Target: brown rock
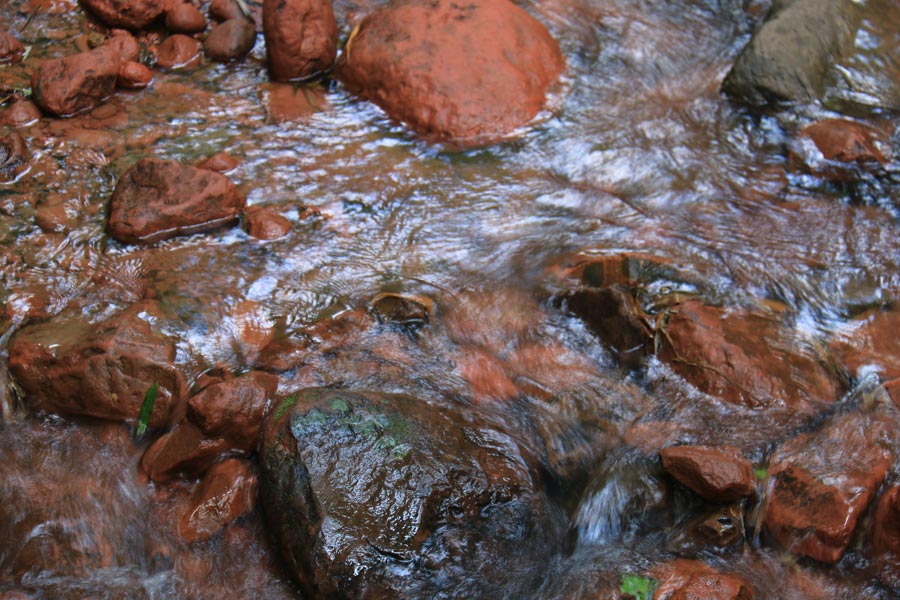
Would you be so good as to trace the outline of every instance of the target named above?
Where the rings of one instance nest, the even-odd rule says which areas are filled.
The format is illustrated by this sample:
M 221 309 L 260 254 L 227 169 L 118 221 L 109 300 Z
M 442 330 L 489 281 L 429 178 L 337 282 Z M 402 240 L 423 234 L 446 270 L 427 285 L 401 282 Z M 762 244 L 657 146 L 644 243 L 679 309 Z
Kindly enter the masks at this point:
M 293 225 L 288 219 L 281 215 L 277 209 L 273 207 L 252 207 L 247 211 L 246 220 L 249 234 L 253 237 L 264 240 L 271 240 L 283 237 L 292 229 Z
M 114 92 L 121 61 L 117 52 L 108 46 L 102 46 L 89 52 L 85 52 L 59 59 L 50 59 L 41 64 L 32 76 L 31 84 L 35 100 L 42 110 L 57 116 L 68 116 L 92 109 Z
M 419 327 L 428 323 L 435 310 L 435 302 L 430 298 L 422 295 L 382 292 L 373 297 L 368 304 L 370 311 L 380 323 L 392 323 L 400 325 Z
M 140 54 L 140 46 L 132 34 L 125 30 L 118 29 L 111 32 L 111 36 L 103 44 L 114 49 L 123 61 L 138 61 Z
M 888 162 L 878 145 L 887 143 L 883 136 L 876 131 L 862 124 L 842 119 L 826 119 L 803 128 L 798 135 L 807 138 L 813 142 L 825 159 L 846 162 L 877 162 L 883 164 Z
M 130 61 L 122 62 L 117 79 L 117 86 L 124 89 L 142 89 L 148 86 L 153 79 L 153 75 L 152 71 L 141 63 Z
M 178 69 L 182 68 L 189 69 L 197 67 L 200 63 L 200 54 L 201 46 L 200 42 L 193 38 L 182 34 L 175 34 L 170 36 L 160 44 L 157 54 L 157 65 L 163 68 L 174 69 Z
M 209 16 L 219 21 L 226 21 L 244 16 L 240 8 L 235 0 L 212 0 L 209 6 Z
M 145 452 L 141 459 L 141 468 L 152 481 L 159 482 L 169 481 L 179 473 L 194 475 L 202 473 L 224 452 L 228 450 L 228 443 L 219 438 L 206 438 L 197 425 L 185 420 L 177 424 L 173 429 L 156 440 Z
M 338 31 L 331 2 L 319 0 L 263 0 L 263 30 L 265 38 L 270 77 L 277 81 L 300 80 L 316 76 L 330 69 L 335 59 L 338 40 Z
M 110 27 L 121 27 L 126 29 L 135 30 L 144 28 L 162 14 L 166 6 L 166 0 L 81 0 L 82 4 L 86 7 L 103 22 Z
M 188 543 L 207 540 L 234 521 L 253 510 L 256 499 L 257 478 L 253 472 L 251 463 L 242 459 L 230 458 L 214 465 L 206 472 L 187 512 L 180 521 L 177 530 L 180 537 Z
M 224 152 L 221 152 L 205 159 L 196 165 L 199 168 L 209 170 L 224 174 L 236 168 L 241 163 L 229 154 Z
M 175 345 L 173 340 L 154 331 L 150 322 L 165 319 L 156 301 L 145 301 L 134 305 L 101 323 L 89 324 L 79 314 L 70 319 L 57 319 L 21 329 L 11 342 L 9 364 L 10 372 L 21 386 L 32 409 L 68 415 L 81 415 L 113 420 L 136 420 L 146 393 L 152 384 L 158 384 L 158 391 L 150 422 L 153 428 L 166 423 L 172 410 L 185 393 L 184 375 L 174 366 Z
M 654 596 L 654 600 L 752 600 L 755 596 L 753 589 L 743 578 L 735 575 L 721 573 L 701 561 L 682 559 L 677 559 L 653 569 L 652 574 L 661 582 Z
M 755 490 L 755 479 L 751 463 L 740 455 L 738 449 L 723 447 L 693 446 L 674 446 L 663 449 L 660 453 L 663 466 L 674 478 L 707 500 L 719 502 L 731 502 L 753 494 Z
M 204 43 L 204 50 L 208 58 L 217 61 L 224 62 L 243 58 L 252 50 L 255 43 L 257 31 L 255 25 L 245 18 L 241 17 L 235 19 L 231 19 L 213 28 Z
M 227 178 L 215 172 L 183 165 L 174 161 L 148 158 L 137 162 L 121 177 L 112 196 L 108 229 L 110 235 L 121 242 L 148 244 L 180 235 L 213 230 L 236 220 L 243 209 L 245 201 Z
M 188 34 L 198 33 L 204 31 L 207 24 L 206 19 L 202 13 L 194 6 L 188 3 L 182 3 L 167 11 L 165 20 L 167 29 L 175 33 Z
M 25 50 L 20 41 L 11 34 L 5 31 L 0 30 L 0 63 L 5 63 L 9 62 L 14 63 L 21 61 Z
M 843 331 L 839 332 L 832 344 L 833 348 L 852 375 L 858 375 L 860 369 L 864 367 L 874 368 L 884 380 L 888 380 L 900 377 L 900 336 L 896 335 L 900 328 L 900 311 L 871 311 L 853 320 Z
M 29 158 L 29 153 L 23 137 L 17 133 L 10 133 L 0 139 L 0 182 L 6 182 L 13 181 L 24 172 L 28 168 Z
M 891 553 L 900 558 L 900 486 L 895 485 L 884 491 L 877 504 L 874 515 L 871 538 L 872 542 L 873 553 L 877 555 L 885 553 Z
M 790 341 L 775 321 L 769 318 L 742 311 L 723 309 L 702 304 L 698 301 L 689 301 L 672 308 L 660 339 L 659 358 L 667 363 L 678 373 L 705 393 L 718 397 L 728 403 L 757 408 L 791 407 L 795 412 L 812 414 L 835 401 L 839 393 L 838 384 L 826 369 L 811 357 L 789 349 Z
M 548 89 L 557 79 L 564 66 L 564 60 L 558 46 L 541 23 L 508 0 L 472 0 L 462 4 L 451 0 L 402 0 L 368 15 L 350 37 L 336 67 L 339 78 L 350 91 L 376 103 L 394 119 L 404 122 L 426 138 L 458 146 L 475 146 L 504 137 L 533 118 L 543 106 Z
M 838 418 L 815 433 L 802 435 L 783 444 L 772 458 L 769 471 L 769 488 L 764 520 L 767 531 L 781 545 L 796 554 L 810 557 L 823 562 L 833 563 L 838 561 L 849 543 L 857 523 L 892 463 L 892 453 L 881 445 L 880 438 L 888 439 L 892 424 L 854 412 Z
M 206 436 L 225 438 L 231 447 L 246 451 L 254 450 L 258 440 L 260 427 L 264 411 L 270 399 L 274 397 L 278 384 L 278 378 L 270 373 L 252 372 L 236 378 L 211 385 L 190 398 L 188 405 L 188 418 L 200 427 Z
M 15 101 L 0 113 L 0 125 L 15 127 L 20 127 L 29 125 L 34 123 L 41 117 L 41 113 L 38 107 L 32 101 L 21 99 Z

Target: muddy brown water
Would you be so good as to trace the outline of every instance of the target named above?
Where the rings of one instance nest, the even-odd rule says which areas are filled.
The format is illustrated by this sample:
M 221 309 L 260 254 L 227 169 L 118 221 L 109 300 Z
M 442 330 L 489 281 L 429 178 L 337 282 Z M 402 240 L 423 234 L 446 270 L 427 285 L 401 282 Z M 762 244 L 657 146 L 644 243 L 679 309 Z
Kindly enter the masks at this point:
M 557 291 L 548 273 L 569 253 L 643 253 L 669 260 L 713 291 L 717 302 L 787 312 L 812 347 L 864 307 L 888 305 L 900 297 L 899 183 L 896 171 L 849 187 L 785 172 L 785 149 L 792 129 L 827 111 L 809 108 L 792 116 L 752 115 L 719 94 L 719 84 L 769 3 L 731 0 L 548 0 L 523 3 L 558 39 L 568 62 L 565 80 L 548 110 L 515 141 L 463 153 L 444 151 L 417 140 L 373 106 L 350 97 L 337 85 L 293 89 L 268 82 L 261 35 L 249 59 L 233 64 L 206 63 L 188 72 L 159 72 L 146 91 L 120 92 L 92 113 L 65 120 L 46 119 L 21 130 L 33 155 L 29 171 L 0 188 L 0 299 L 9 305 L 2 342 L 22 323 L 22 303 L 38 301 L 49 315 L 77 307 L 93 322 L 150 293 L 178 316 L 179 362 L 192 380 L 216 366 L 242 372 L 254 364 L 263 340 L 280 337 L 359 306 L 383 290 L 429 295 L 452 316 L 413 348 L 375 337 L 351 337 L 334 357 L 284 375 L 281 389 L 318 384 L 416 394 L 436 393 L 463 400 L 477 410 L 513 411 L 505 390 L 490 377 L 462 377 L 467 351 L 501 362 L 526 345 L 533 350 L 518 372 L 528 383 L 518 397 L 562 416 L 594 412 L 626 421 L 650 412 L 685 421 L 697 441 L 731 443 L 761 462 L 770 448 L 772 423 L 748 411 L 704 408 L 692 391 L 655 360 L 637 374 L 623 371 L 585 326 L 547 300 Z M 15 571 L 0 540 L 0 590 L 27 589 L 37 597 L 294 598 L 300 594 L 280 567 L 257 512 L 210 541 L 186 546 L 175 538 L 170 525 L 192 482 L 157 487 L 143 480 L 136 466 L 143 448 L 124 426 L 20 414 L 0 428 L 0 498 L 8 512 L 40 534 L 56 527 L 109 542 L 100 549 L 85 540 L 85 567 L 72 557 L 63 576 L 46 555 L 46 570 Z M 667 558 L 665 528 L 695 506 L 676 503 L 659 510 L 663 475 L 657 464 L 613 435 L 585 481 L 553 492 L 571 518 L 572 541 L 565 555 L 548 566 L 538 597 L 589 597 L 596 574 L 638 573 Z M 146 249 L 115 243 L 104 234 L 105 207 L 119 174 L 144 155 L 195 163 L 222 150 L 241 160 L 230 176 L 253 205 L 276 207 L 294 223 L 288 236 L 265 243 L 238 228 L 174 239 Z M 894 598 L 900 590 L 871 578 L 866 559 L 853 549 L 834 567 L 796 561 L 750 537 L 744 553 L 709 557 L 710 562 L 751 582 L 761 598 L 785 598 L 785 578 L 800 577 L 834 598 Z M 23 89 L 39 61 L 84 49 L 91 26 L 74 1 L 7 0 L 0 5 L 0 25 L 14 31 L 31 50 L 23 65 L 0 66 L 2 86 Z M 847 71 L 874 60 L 896 69 L 900 11 L 892 2 L 880 2 L 881 20 L 865 20 L 862 50 Z M 870 111 L 864 116 L 893 135 L 899 121 L 887 111 Z M 561 448 L 585 435 L 574 416 L 557 436 Z M 338 22 L 347 36 L 349 16 L 369 5 L 337 2 Z

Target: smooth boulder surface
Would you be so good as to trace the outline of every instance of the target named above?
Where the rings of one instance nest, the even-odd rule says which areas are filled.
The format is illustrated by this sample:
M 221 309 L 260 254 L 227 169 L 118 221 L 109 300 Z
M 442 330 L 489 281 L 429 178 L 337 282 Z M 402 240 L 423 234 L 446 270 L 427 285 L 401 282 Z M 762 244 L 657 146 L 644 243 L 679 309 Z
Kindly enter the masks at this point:
M 728 502 L 752 495 L 755 491 L 755 480 L 751 462 L 740 455 L 737 449 L 720 447 L 690 446 L 675 446 L 661 450 L 662 466 L 677 480 L 707 500 L 722 502 Z
M 213 60 L 222 62 L 244 58 L 251 51 L 255 43 L 257 33 L 255 25 L 245 18 L 231 19 L 214 27 L 207 37 L 204 43 L 204 51 L 207 57 Z
M 550 506 L 515 441 L 499 429 L 472 424 L 451 405 L 436 406 L 414 397 L 342 390 L 307 389 L 285 399 L 266 419 L 261 452 L 261 495 L 271 532 L 280 547 L 288 569 L 309 597 L 394 598 L 513 598 L 536 588 L 560 542 L 559 516 Z
M 726 93 L 749 104 L 758 106 L 786 101 L 807 102 L 821 98 L 828 82 L 829 72 L 836 61 L 852 49 L 855 34 L 859 21 L 858 9 L 851 0 L 785 0 L 775 3 L 773 10 L 738 57 L 722 86 Z
M 169 0 L 79 0 L 86 7 L 105 24 L 111 27 L 120 27 L 133 30 L 144 28 L 155 20 L 162 14 L 169 3 Z
M 116 240 L 127 243 L 148 244 L 180 235 L 209 231 L 235 221 L 243 210 L 245 201 L 231 182 L 223 175 L 204 169 L 183 165 L 175 161 L 149 158 L 139 161 L 123 174 L 116 186 L 111 199 L 108 233 Z
M 256 498 L 257 479 L 250 462 L 236 458 L 230 458 L 212 466 L 205 474 L 198 488 L 193 495 L 189 508 L 182 516 L 177 527 L 178 535 L 188 543 L 203 541 L 209 539 L 231 523 L 252 510 L 255 506 Z
M 460 147 L 477 146 L 501 139 L 529 122 L 545 104 L 547 92 L 563 70 L 564 59 L 556 42 L 542 24 L 522 9 L 507 0 L 472 0 L 464 3 L 451 0 L 404 0 L 389 5 L 367 16 L 353 32 L 335 67 L 338 77 L 350 91 L 377 104 L 392 118 L 405 123 L 426 139 Z
M 175 340 L 157 332 L 155 324 L 166 318 L 155 301 L 145 301 L 134 305 L 100 323 L 90 324 L 76 317 L 71 321 L 61 318 L 23 328 L 10 342 L 9 371 L 25 392 L 26 400 L 33 410 L 69 415 L 84 415 L 103 419 L 136 421 L 146 393 L 152 384 L 159 384 L 156 399 L 149 423 L 154 427 L 167 423 L 172 410 L 185 393 L 184 376 L 174 363 L 175 355 Z
M 210 385 L 190 398 L 188 402 L 188 416 L 208 437 L 223 437 L 228 441 L 230 446 L 247 451 L 255 450 L 265 407 L 274 394 L 278 384 L 277 376 L 262 372 L 251 372 L 238 377 Z
M 321 74 L 330 69 L 334 62 L 338 43 L 338 30 L 331 2 L 326 0 L 263 0 L 263 26 L 270 77 L 276 81 L 289 81 L 306 79 Z
M 31 83 L 35 102 L 46 112 L 56 116 L 68 116 L 92 109 L 114 93 L 121 63 L 120 55 L 116 50 L 108 46 L 102 46 L 93 50 L 58 59 L 45 60 L 32 75 Z

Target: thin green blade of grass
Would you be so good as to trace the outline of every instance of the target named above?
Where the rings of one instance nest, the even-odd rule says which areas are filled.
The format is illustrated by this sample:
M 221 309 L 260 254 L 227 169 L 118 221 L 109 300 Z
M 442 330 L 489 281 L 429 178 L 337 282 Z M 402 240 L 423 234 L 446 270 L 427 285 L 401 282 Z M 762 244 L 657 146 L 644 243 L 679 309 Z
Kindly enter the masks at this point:
M 136 434 L 136 438 L 140 439 L 145 433 L 149 423 L 155 403 L 159 386 L 158 383 L 153 383 L 146 392 L 139 414 L 138 423 Z

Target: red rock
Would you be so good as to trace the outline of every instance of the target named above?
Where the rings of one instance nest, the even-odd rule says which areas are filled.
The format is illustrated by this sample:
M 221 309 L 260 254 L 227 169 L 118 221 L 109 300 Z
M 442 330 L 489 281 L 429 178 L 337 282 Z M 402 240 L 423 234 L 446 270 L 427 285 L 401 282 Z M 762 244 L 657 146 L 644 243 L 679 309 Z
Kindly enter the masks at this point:
M 900 329 L 900 311 L 872 311 L 855 319 L 837 334 L 831 345 L 835 352 L 852 374 L 857 375 L 861 367 L 874 367 L 882 378 L 888 380 L 900 377 L 900 338 L 897 334 Z
M 654 596 L 654 600 L 752 600 L 755 596 L 753 589 L 743 578 L 735 575 L 721 573 L 701 561 L 682 559 L 677 559 L 671 562 L 655 567 L 651 573 L 661 582 Z
M 213 465 L 205 474 L 199 488 L 193 498 L 191 507 L 179 522 L 178 534 L 184 541 L 191 543 L 209 539 L 229 524 L 253 510 L 256 498 L 257 479 L 248 461 L 232 458 Z
M 121 242 L 148 244 L 180 235 L 213 230 L 236 220 L 243 209 L 245 201 L 227 178 L 215 172 L 183 165 L 174 161 L 148 158 L 137 162 L 121 177 L 112 196 L 108 229 L 110 235 Z
M 227 442 L 219 438 L 207 438 L 197 426 L 186 420 L 176 425 L 173 429 L 156 440 L 145 452 L 141 459 L 141 468 L 152 481 L 159 482 L 169 481 L 179 473 L 194 475 L 202 473 L 224 452 L 228 450 Z
M 522 9 L 507 0 L 471 0 L 462 4 L 451 0 L 401 0 L 368 15 L 350 37 L 336 67 L 338 77 L 350 91 L 376 103 L 393 118 L 403 122 L 428 139 L 464 147 L 481 145 L 504 137 L 530 121 L 544 105 L 549 87 L 556 81 L 564 66 L 563 56 L 544 26 Z
M 694 446 L 674 446 L 663 449 L 660 453 L 663 466 L 674 478 L 707 500 L 726 503 L 751 495 L 755 492 L 755 479 L 751 462 L 742 457 L 737 449 L 724 447 Z
M 269 373 L 251 372 L 239 377 L 208 386 L 200 392 L 191 397 L 188 404 L 188 417 L 193 423 L 197 424 L 207 437 L 218 437 L 225 438 L 231 447 L 246 451 L 252 451 L 256 446 L 263 414 L 269 400 L 274 397 L 278 384 L 277 377 Z
M 0 63 L 10 62 L 15 63 L 21 61 L 25 50 L 20 41 L 11 34 L 5 31 L 0 30 Z
M 887 145 L 883 135 L 862 124 L 842 119 L 827 119 L 812 124 L 804 128 L 799 132 L 799 136 L 811 139 L 825 159 L 846 162 L 877 162 L 883 164 L 888 162 L 884 155 L 878 147 L 879 143 Z
M 161 15 L 166 7 L 167 0 L 81 0 L 82 4 L 86 7 L 105 24 L 111 27 L 121 27 L 126 29 L 135 30 L 144 28 Z
M 30 125 L 40 119 L 41 115 L 40 109 L 32 102 L 28 100 L 21 99 L 14 102 L 0 113 L 0 125 L 12 127 L 20 127 Z
M 182 68 L 189 69 L 197 67 L 200 63 L 200 56 L 201 46 L 200 42 L 193 38 L 182 34 L 174 34 L 165 39 L 159 46 L 157 54 L 157 66 L 170 69 L 178 69 Z
M 226 173 L 236 168 L 240 163 L 239 161 L 227 153 L 221 152 L 205 159 L 201 162 L 197 164 L 197 168 L 205 169 L 221 173 Z
M 111 36 L 103 44 L 115 50 L 123 61 L 138 61 L 140 54 L 140 46 L 132 34 L 125 30 L 118 29 L 111 32 Z
M 81 415 L 113 420 L 136 420 L 147 391 L 152 384 L 158 384 L 158 391 L 150 422 L 150 427 L 158 427 L 168 422 L 170 414 L 185 392 L 184 376 L 174 365 L 175 345 L 173 340 L 154 331 L 151 322 L 165 319 L 158 305 L 154 300 L 136 304 L 100 323 L 90 324 L 80 314 L 71 319 L 58 319 L 24 328 L 11 341 L 9 364 L 10 371 L 25 392 L 26 399 L 32 409 L 68 415 Z
M 699 389 L 728 403 L 756 408 L 790 408 L 797 413 L 812 414 L 838 400 L 839 386 L 827 369 L 812 357 L 790 349 L 790 340 L 777 323 L 769 318 L 742 311 L 717 308 L 692 300 L 672 308 L 660 339 L 659 358 L 667 363 L 679 374 Z
M 117 79 L 117 86 L 124 89 L 142 89 L 148 86 L 153 79 L 153 75 L 152 71 L 141 63 L 130 61 L 122 62 Z
M 277 209 L 273 207 L 252 207 L 247 211 L 246 220 L 249 234 L 253 237 L 264 240 L 271 240 L 280 238 L 288 234 L 293 226 L 290 220 L 281 215 Z
M 900 486 L 895 485 L 887 489 L 879 499 L 875 509 L 871 535 L 873 554 L 878 555 L 885 553 L 891 553 L 900 558 Z
M 507 401 L 519 395 L 520 391 L 516 385 L 511 379 L 502 361 L 476 348 L 464 347 L 456 362 L 457 371 L 470 385 L 472 396 L 477 402 L 502 401 Z
M 772 458 L 769 470 L 769 488 L 764 520 L 766 529 L 777 542 L 795 554 L 807 556 L 826 563 L 833 563 L 839 560 L 850 541 L 856 525 L 892 463 L 892 453 L 882 445 L 881 438 L 890 439 L 892 423 L 856 413 L 851 413 L 838 418 L 815 433 L 802 435 L 783 444 Z
M 900 406 L 900 378 L 896 378 L 886 382 L 883 385 L 886 390 L 890 396 L 892 401 L 895 405 Z
M 243 58 L 252 50 L 255 43 L 257 33 L 255 25 L 245 18 L 241 17 L 235 19 L 231 19 L 213 28 L 204 43 L 204 50 L 208 58 L 217 61 L 224 62 Z
M 212 0 L 209 6 L 209 11 L 210 17 L 219 21 L 226 21 L 244 16 L 240 8 L 235 0 Z
M 338 31 L 331 2 L 322 0 L 263 0 L 263 28 L 266 44 L 269 73 L 271 78 L 277 81 L 289 81 L 309 78 L 325 72 L 331 67 L 335 59 L 338 41 Z
M 274 123 L 284 123 L 303 120 L 318 112 L 326 109 L 329 105 L 324 88 L 320 86 L 309 87 L 299 86 L 287 83 L 270 82 L 264 86 L 268 122 Z
M 188 3 L 182 3 L 167 11 L 165 20 L 166 26 L 169 30 L 175 33 L 188 34 L 198 33 L 204 31 L 207 24 L 206 19 L 202 13 L 194 6 Z
M 29 160 L 29 153 L 23 137 L 17 133 L 10 133 L 0 139 L 0 182 L 8 182 L 14 180 L 28 168 Z
M 108 46 L 102 46 L 89 52 L 85 52 L 59 59 L 51 59 L 43 62 L 33 74 L 31 83 L 35 101 L 44 111 L 57 116 L 68 116 L 92 109 L 113 93 L 121 61 L 117 52 Z

